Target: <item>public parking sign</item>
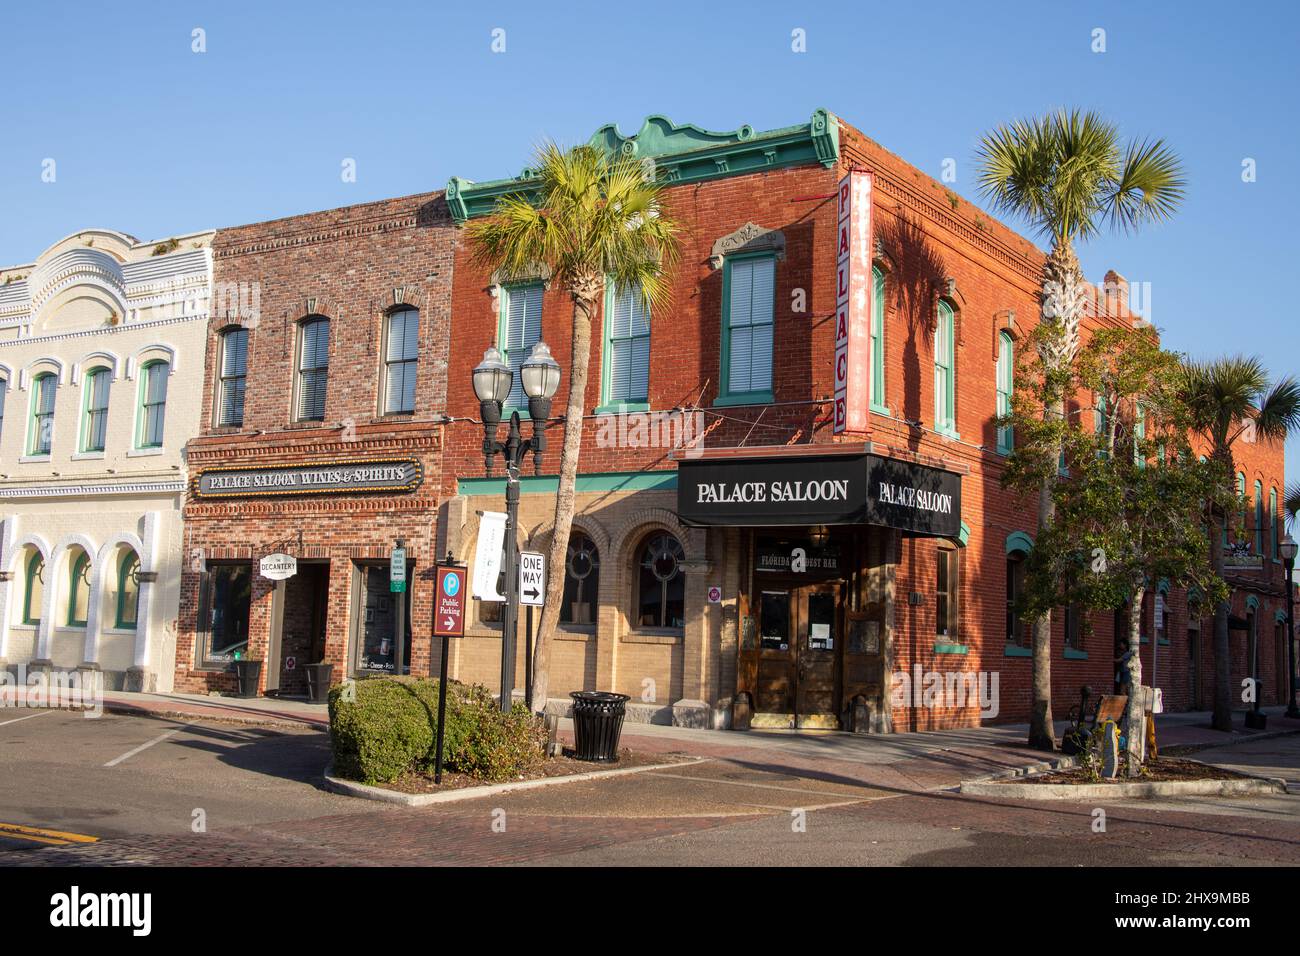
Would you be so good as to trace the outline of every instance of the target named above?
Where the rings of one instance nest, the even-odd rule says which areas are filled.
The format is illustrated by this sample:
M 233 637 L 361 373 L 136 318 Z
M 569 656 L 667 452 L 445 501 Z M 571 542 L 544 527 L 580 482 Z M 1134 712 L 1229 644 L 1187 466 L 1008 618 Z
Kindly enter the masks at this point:
M 392 551 L 390 561 L 390 592 L 395 593 L 405 592 L 407 585 L 407 564 L 406 559 L 407 553 L 405 547 L 395 547 Z
M 545 581 L 545 559 L 542 553 L 520 552 L 519 561 L 519 592 L 521 604 L 541 607 L 544 603 Z
M 436 577 L 436 596 L 434 620 L 434 635 L 442 637 L 464 637 L 466 580 L 466 571 L 464 567 L 438 566 Z

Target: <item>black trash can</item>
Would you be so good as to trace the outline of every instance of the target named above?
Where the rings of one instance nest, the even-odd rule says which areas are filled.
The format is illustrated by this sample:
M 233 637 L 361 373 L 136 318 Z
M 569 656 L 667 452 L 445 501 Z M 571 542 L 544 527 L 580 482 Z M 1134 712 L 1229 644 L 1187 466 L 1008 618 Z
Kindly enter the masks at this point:
M 571 692 L 575 739 L 575 759 L 595 762 L 612 762 L 618 759 L 618 748 L 628 695 L 609 692 L 583 691 Z
M 238 698 L 256 698 L 261 669 L 263 661 L 259 660 L 236 660 L 233 665 L 237 677 L 238 687 Z
M 311 702 L 317 704 L 323 704 L 328 702 L 328 695 L 332 681 L 332 663 L 323 662 L 314 664 L 305 665 L 308 694 Z

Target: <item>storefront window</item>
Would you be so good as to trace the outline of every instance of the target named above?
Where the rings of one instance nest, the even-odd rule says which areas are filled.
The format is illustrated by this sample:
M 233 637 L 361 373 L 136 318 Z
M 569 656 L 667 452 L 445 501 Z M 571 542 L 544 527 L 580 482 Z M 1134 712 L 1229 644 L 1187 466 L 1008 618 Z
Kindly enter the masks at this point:
M 648 627 L 683 628 L 685 581 L 681 565 L 684 555 L 682 547 L 675 537 L 666 533 L 657 533 L 648 538 L 638 553 L 638 589 L 636 597 L 637 626 Z
M 565 586 L 560 615 L 560 624 L 583 626 L 594 626 L 599 585 L 599 554 L 594 544 L 588 536 L 581 532 L 574 532 L 570 537 L 566 560 Z
M 207 589 L 209 596 L 207 604 L 208 626 L 205 660 L 214 663 L 225 662 L 246 657 L 248 648 L 249 619 L 251 606 L 252 569 L 250 565 L 217 565 L 210 570 Z
M 357 670 L 397 674 L 399 665 L 403 673 L 409 673 L 409 655 L 405 651 L 410 645 L 409 591 L 394 593 L 390 591 L 390 573 L 388 563 L 360 567 L 361 591 Z M 406 641 L 399 647 L 399 612 L 404 612 L 405 625 L 401 629 Z M 411 563 L 407 564 L 408 581 L 413 577 Z

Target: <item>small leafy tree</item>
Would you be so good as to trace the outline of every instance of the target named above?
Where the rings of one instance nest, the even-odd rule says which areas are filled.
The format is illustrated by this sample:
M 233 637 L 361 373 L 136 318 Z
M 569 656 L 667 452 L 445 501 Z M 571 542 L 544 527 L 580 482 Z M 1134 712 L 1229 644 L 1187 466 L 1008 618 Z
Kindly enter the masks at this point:
M 1182 400 L 1182 365 L 1179 356 L 1163 350 L 1152 328 L 1099 330 L 1076 356 L 1069 391 L 1096 397 L 1092 421 L 1085 423 L 1078 418 L 1032 424 L 1029 439 L 1037 442 L 1036 430 L 1053 429 L 1039 444 L 1041 459 L 1059 433 L 1069 464 L 1068 476 L 1057 484 L 1055 520 L 1040 532 L 1026 569 L 1025 610 L 1032 614 L 1070 603 L 1093 611 L 1128 606 L 1128 651 L 1122 660 L 1131 688 L 1124 720 L 1130 775 L 1137 776 L 1142 765 L 1145 735 L 1140 648 L 1141 609 L 1146 592 L 1162 580 L 1175 588 L 1199 587 L 1209 599 L 1218 600 L 1225 587 L 1211 565 L 1206 536 L 1206 507 L 1223 489 L 1212 462 L 1199 461 L 1189 445 L 1189 410 Z M 1028 456 L 1019 464 L 1021 481 L 1037 467 L 1058 466 Z

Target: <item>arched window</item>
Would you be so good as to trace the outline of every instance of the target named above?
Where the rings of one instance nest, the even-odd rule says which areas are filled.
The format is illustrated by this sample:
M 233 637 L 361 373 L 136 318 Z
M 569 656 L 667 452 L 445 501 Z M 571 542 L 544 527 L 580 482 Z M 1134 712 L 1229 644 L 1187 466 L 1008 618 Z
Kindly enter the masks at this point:
M 28 442 L 28 455 L 49 455 L 51 451 L 55 404 L 58 381 L 55 373 L 45 372 L 36 376 L 33 381 L 31 418 Z
M 637 592 L 635 596 L 636 624 L 641 627 L 683 628 L 685 621 L 684 608 L 685 580 L 681 565 L 684 555 L 682 547 L 676 538 L 663 531 L 648 536 L 637 553 Z
M 389 312 L 386 323 L 384 406 L 384 414 L 405 414 L 414 412 L 417 364 L 418 358 L 418 334 L 419 314 L 417 309 L 406 307 Z
M 997 414 L 1000 417 L 1010 414 L 1013 387 L 1014 344 L 1009 332 L 999 332 L 998 355 L 996 366 Z M 999 452 L 1005 454 L 1010 453 L 1014 446 L 1013 428 L 1009 426 L 1000 426 L 997 430 L 997 447 Z
M 86 372 L 84 388 L 84 412 L 80 446 L 81 452 L 101 452 L 105 449 L 111 375 L 110 370 L 104 367 L 96 367 Z
M 139 415 L 140 429 L 137 441 L 137 448 L 157 448 L 163 445 L 165 414 L 170 364 L 162 359 L 148 362 L 143 368 L 141 379 L 141 406 Z
M 1263 556 L 1264 552 L 1264 503 L 1262 482 L 1257 479 L 1254 483 L 1254 517 L 1255 521 L 1254 534 L 1254 550 L 1257 555 Z
M 0 378 L 0 437 L 3 433 L 3 422 L 5 407 L 5 403 L 8 390 L 8 381 Z
M 328 381 L 329 336 L 330 321 L 323 317 L 314 317 L 302 322 L 300 329 L 297 393 L 298 397 L 298 407 L 297 420 L 302 421 L 323 421 Z
M 75 549 L 70 556 L 68 602 L 66 623 L 70 626 L 86 626 L 90 594 L 90 558 L 83 549 Z
M 1018 609 L 1018 603 L 1024 592 L 1027 555 L 1023 550 L 1009 551 L 1006 557 L 1006 642 L 1009 647 L 1028 648 L 1030 645 L 1030 630 L 1027 622 L 1022 619 Z
M 873 266 L 872 272 L 873 286 L 873 296 L 871 316 L 871 403 L 874 409 L 881 412 L 887 412 L 886 398 L 884 325 L 885 321 L 885 273 L 878 267 Z
M 33 548 L 25 566 L 25 581 L 23 611 L 23 623 L 30 625 L 39 625 L 43 600 L 44 574 L 44 557 Z
M 938 313 L 934 343 L 934 381 L 935 427 L 938 432 L 956 436 L 955 407 L 955 381 L 954 314 L 950 304 L 941 300 L 938 304 Z
M 1269 535 L 1270 543 L 1269 548 L 1270 556 L 1276 560 L 1279 556 L 1279 548 L 1282 530 L 1281 525 L 1282 517 L 1278 509 L 1278 493 L 1275 486 L 1270 491 L 1269 520 Z M 2 402 L 2 392 L 0 392 L 0 402 Z
M 560 624 L 594 626 L 599 587 L 599 553 L 592 540 L 584 533 L 575 530 L 570 537 L 566 558 L 564 591 L 560 614 Z
M 241 328 L 232 328 L 221 334 L 221 352 L 219 393 L 218 398 L 218 425 L 238 427 L 243 425 L 247 366 L 248 330 Z
M 139 595 L 139 560 L 134 551 L 127 550 L 120 558 L 117 569 L 117 585 L 115 607 L 115 627 L 122 629 L 132 629 L 136 627 Z
M 1237 540 L 1242 543 L 1245 539 L 1247 520 L 1246 501 L 1245 497 L 1246 493 L 1246 477 L 1244 472 L 1239 472 L 1237 476 L 1237 492 L 1242 501 L 1242 508 L 1239 514 L 1238 526 L 1240 535 Z

